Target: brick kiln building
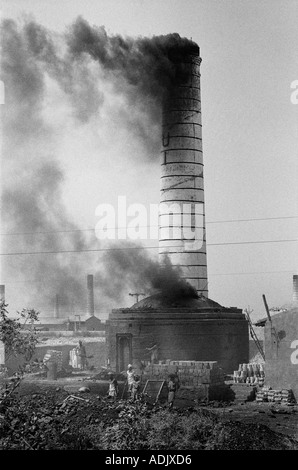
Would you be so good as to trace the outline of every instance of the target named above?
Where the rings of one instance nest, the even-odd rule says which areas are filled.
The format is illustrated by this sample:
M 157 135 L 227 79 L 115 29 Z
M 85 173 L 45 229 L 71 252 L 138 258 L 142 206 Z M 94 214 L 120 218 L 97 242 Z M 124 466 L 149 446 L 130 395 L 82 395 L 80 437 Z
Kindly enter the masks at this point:
M 192 42 L 169 49 L 168 57 L 176 71 L 175 80 L 162 104 L 161 181 L 161 189 L 159 223 L 159 261 L 162 266 L 168 259 L 174 268 L 179 267 L 181 279 L 192 287 L 194 294 L 178 296 L 176 292 L 159 293 L 142 300 L 129 308 L 113 310 L 107 322 L 107 356 L 112 367 L 119 371 L 125 370 L 128 363 L 140 364 L 140 361 L 148 361 L 154 351 L 157 360 L 217 361 L 227 374 L 231 372 L 240 364 L 248 362 L 248 325 L 244 314 L 237 308 L 226 308 L 208 298 L 208 289 L 205 220 L 203 162 L 200 83 L 200 66 L 201 62 L 199 46 Z M 190 241 L 185 235 L 186 229 L 195 229 L 196 238 Z
M 239 363 L 246 363 L 248 359 L 248 329 L 245 317 L 241 310 L 236 308 L 226 308 L 205 297 L 181 299 L 174 302 L 160 295 L 155 295 L 140 301 L 130 308 L 113 310 L 107 322 L 107 356 L 112 367 L 119 371 L 125 370 L 129 362 L 139 366 L 141 361 L 146 363 L 150 360 L 152 347 L 157 346 L 157 360 L 210 361 L 217 361 L 219 366 L 223 368 L 226 373 L 230 373 L 234 370 L 238 369 Z

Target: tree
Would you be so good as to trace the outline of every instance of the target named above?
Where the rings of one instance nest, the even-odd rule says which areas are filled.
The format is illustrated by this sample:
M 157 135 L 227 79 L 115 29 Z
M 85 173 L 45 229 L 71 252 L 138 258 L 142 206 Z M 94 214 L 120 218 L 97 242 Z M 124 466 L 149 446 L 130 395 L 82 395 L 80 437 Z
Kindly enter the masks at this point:
M 3 342 L 5 350 L 5 359 L 9 358 L 12 355 L 17 356 L 22 355 L 28 363 L 31 360 L 38 341 L 36 329 L 34 327 L 34 323 L 38 318 L 39 312 L 37 312 L 33 309 L 24 309 L 20 312 L 17 312 L 18 316 L 15 320 L 8 317 L 7 305 L 4 301 L 0 301 L 0 341 Z M 18 373 L 14 374 L 16 377 L 9 382 L 6 382 L 4 388 L 0 389 L 0 407 L 3 407 L 4 405 L 9 403 L 9 398 L 17 387 L 19 386 L 24 376 L 25 367 L 19 367 Z
M 26 361 L 30 361 L 34 353 L 38 340 L 37 333 L 33 323 L 38 320 L 39 311 L 38 313 L 33 309 L 24 309 L 20 312 L 17 312 L 19 316 L 15 319 L 8 318 L 8 312 L 6 309 L 8 305 L 1 301 L 0 306 L 1 310 L 0 317 L 0 340 L 4 343 L 6 359 L 12 355 L 16 356 L 23 355 Z

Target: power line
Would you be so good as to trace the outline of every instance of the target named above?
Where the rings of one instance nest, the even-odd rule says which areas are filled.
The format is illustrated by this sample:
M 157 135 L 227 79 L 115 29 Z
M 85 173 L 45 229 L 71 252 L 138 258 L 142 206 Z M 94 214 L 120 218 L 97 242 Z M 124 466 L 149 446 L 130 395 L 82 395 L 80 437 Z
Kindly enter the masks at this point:
M 286 273 L 293 273 L 296 271 L 296 267 L 295 269 L 291 270 L 272 271 L 265 271 L 247 272 L 243 272 L 225 273 L 208 273 L 208 276 L 220 276 L 239 275 L 248 275 L 263 274 L 267 274 Z
M 95 232 L 95 228 L 87 228 L 85 229 L 75 229 L 55 230 L 45 231 L 23 232 L 16 232 L 0 233 L 0 236 L 8 236 L 29 235 L 59 233 L 64 233 L 87 232 Z M 298 216 L 286 216 L 282 217 L 275 217 L 259 218 L 237 219 L 233 219 L 214 221 L 206 221 L 206 225 L 212 224 L 231 223 L 245 222 L 256 221 L 279 220 L 290 219 L 297 219 Z M 106 227 L 104 231 L 113 230 L 122 230 L 128 227 L 120 227 L 114 226 L 116 227 Z M 138 225 L 138 228 L 151 228 L 159 226 L 155 224 L 147 224 L 145 225 Z
M 298 240 L 298 239 L 283 239 L 281 240 L 268 240 L 260 241 L 262 240 L 257 241 L 253 241 L 233 242 L 229 242 L 215 243 L 207 244 L 207 246 L 215 246 L 230 245 L 234 245 L 253 244 L 266 244 L 271 243 L 290 242 L 297 242 Z
M 220 273 L 208 273 L 208 277 L 221 276 L 247 275 L 266 274 L 274 274 L 289 273 L 293 273 L 296 271 L 296 267 L 291 270 L 287 270 L 267 271 L 243 272 Z M 32 280 L 20 281 L 0 281 L 0 284 L 17 284 L 36 283 L 40 283 L 47 282 L 47 279 L 30 279 Z M 55 278 L 55 282 L 59 282 L 63 279 Z
M 0 256 L 10 256 L 27 255 L 50 254 L 74 253 L 95 252 L 120 251 L 135 250 L 157 249 L 160 247 L 157 245 L 153 246 L 139 246 L 135 247 L 115 248 L 86 249 L 78 250 L 51 250 L 47 251 L 25 252 L 18 252 L 0 253 Z M 233 242 L 211 243 L 207 244 L 207 246 L 224 246 L 233 245 L 256 244 L 283 243 L 286 242 L 297 242 L 298 239 L 284 239 L 280 240 L 265 240 L 253 241 Z M 173 244 L 172 246 L 165 246 L 162 248 L 176 248 Z
M 2 236 L 6 236 L 25 235 L 46 234 L 57 233 L 69 233 L 80 232 L 95 231 L 95 229 L 93 228 L 89 228 L 85 229 L 76 229 L 58 230 L 44 231 L 24 232 L 15 232 L 1 233 L 0 235 Z
M 156 246 L 152 246 L 146 247 L 142 246 L 138 247 L 114 248 L 89 249 L 75 250 L 58 250 L 48 251 L 26 252 L 16 252 L 4 253 L 0 253 L 0 256 L 21 255 L 29 255 L 48 254 L 52 254 L 73 253 L 96 252 L 117 251 L 137 250 L 152 249 L 158 249 L 158 248 L 157 244 Z
M 262 221 L 273 220 L 292 219 L 297 219 L 298 217 L 298 216 L 284 216 L 280 217 L 274 217 L 258 218 L 238 219 L 233 219 L 218 221 L 212 221 L 206 222 L 206 224 L 225 223 L 243 222 L 254 221 Z

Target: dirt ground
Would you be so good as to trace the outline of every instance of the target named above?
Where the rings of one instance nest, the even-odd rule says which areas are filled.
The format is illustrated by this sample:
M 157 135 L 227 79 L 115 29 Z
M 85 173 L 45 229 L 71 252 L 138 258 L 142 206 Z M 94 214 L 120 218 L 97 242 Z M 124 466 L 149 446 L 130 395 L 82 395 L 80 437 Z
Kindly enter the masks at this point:
M 224 408 L 213 408 L 213 411 L 219 414 L 222 419 L 229 421 L 239 421 L 243 423 L 254 424 L 260 424 L 268 426 L 272 430 L 284 434 L 284 435 L 294 437 L 298 435 L 298 405 L 293 406 L 293 407 L 273 405 L 269 403 L 246 402 L 245 404 L 228 406 Z
M 249 424 L 258 424 L 268 426 L 271 430 L 297 439 L 298 433 L 298 404 L 288 406 L 269 403 L 259 403 L 253 401 L 239 404 L 231 402 L 227 403 L 214 402 L 199 404 L 203 407 L 219 415 L 222 420 L 232 422 L 239 422 Z M 54 381 L 51 381 L 32 376 L 25 379 L 22 384 L 18 392 L 18 396 L 47 393 L 49 391 L 56 391 L 57 399 L 61 399 L 60 395 L 77 394 L 79 388 L 85 386 L 90 389 L 90 393 L 81 396 L 93 399 L 107 396 L 108 386 L 108 380 L 90 380 L 87 372 L 82 372 L 70 377 L 60 378 Z M 194 401 L 183 399 L 175 400 L 175 407 L 178 409 L 191 409 L 197 405 Z M 125 398 L 125 393 L 122 394 L 125 382 L 119 380 L 119 397 Z

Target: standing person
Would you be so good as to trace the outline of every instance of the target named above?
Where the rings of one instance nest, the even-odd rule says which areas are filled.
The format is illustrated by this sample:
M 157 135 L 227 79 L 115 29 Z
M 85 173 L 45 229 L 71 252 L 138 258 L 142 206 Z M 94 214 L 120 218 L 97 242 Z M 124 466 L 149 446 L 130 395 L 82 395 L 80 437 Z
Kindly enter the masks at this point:
M 138 397 L 139 399 L 140 389 L 140 378 L 137 374 L 136 376 L 135 374 L 134 379 L 132 386 L 131 395 L 133 401 L 135 401 Z
M 130 396 L 132 393 L 132 388 L 134 381 L 134 373 L 133 366 L 130 364 L 128 364 L 127 376 L 128 392 Z
M 158 361 L 158 346 L 159 345 L 155 344 L 150 348 L 146 348 L 150 353 L 150 360 L 151 364 L 157 363 Z
M 173 407 L 174 399 L 175 399 L 176 391 L 178 390 L 179 386 L 177 377 L 173 374 L 170 374 L 169 377 L 167 384 L 168 390 L 168 405 L 170 409 Z
M 87 358 L 86 349 L 81 340 L 79 342 L 78 351 L 78 355 L 80 359 L 80 369 L 85 370 L 87 365 Z
M 118 395 L 119 390 L 118 385 L 118 383 L 116 379 L 112 373 L 109 373 L 109 383 L 108 398 L 113 398 L 111 399 L 116 400 L 116 398 Z

